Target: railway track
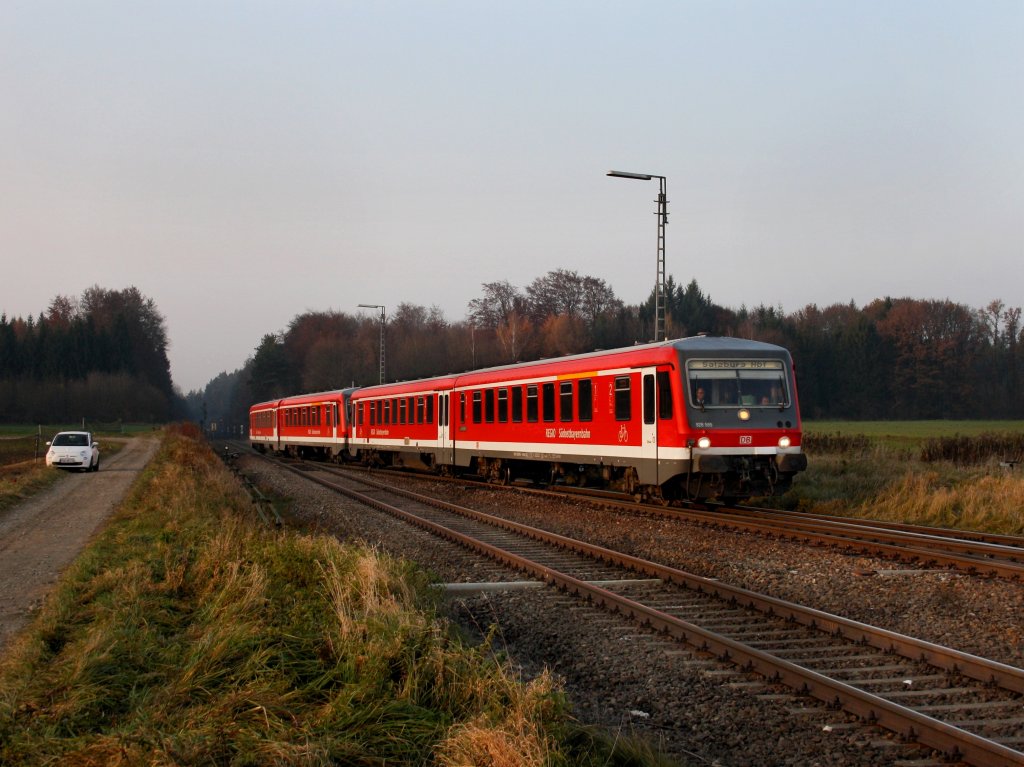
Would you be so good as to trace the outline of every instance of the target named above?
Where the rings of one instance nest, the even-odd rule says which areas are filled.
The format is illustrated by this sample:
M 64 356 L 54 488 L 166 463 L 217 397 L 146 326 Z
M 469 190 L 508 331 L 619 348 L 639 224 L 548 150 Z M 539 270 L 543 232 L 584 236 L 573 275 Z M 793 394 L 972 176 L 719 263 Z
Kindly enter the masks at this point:
M 487 484 L 489 488 L 560 498 L 567 496 L 584 498 L 619 513 L 632 514 L 639 513 L 727 529 L 754 533 L 773 538 L 835 548 L 850 552 L 903 562 L 918 567 L 940 567 L 975 575 L 1024 581 L 1024 537 L 992 534 L 861 519 L 830 516 L 752 507 L 716 505 L 712 506 L 672 507 L 653 504 L 641 504 L 622 494 L 574 488 L 552 489 L 513 485 Z M 417 473 L 418 478 L 445 482 L 465 481 Z
M 644 505 L 644 513 L 652 513 L 730 529 L 748 531 L 781 539 L 839 548 L 847 551 L 893 559 L 925 567 L 945 567 L 972 574 L 1019 580 L 1024 580 L 1024 538 L 977 534 L 964 531 L 824 516 L 746 507 L 721 507 L 713 510 L 695 509 L 664 509 Z M 627 511 L 627 503 L 618 507 Z
M 676 637 L 719 658 L 832 704 L 948 755 L 978 765 L 1024 764 L 1024 671 L 919 640 L 734 587 L 620 553 L 454 505 L 315 463 L 288 466 L 302 476 L 476 551 L 580 597 L 630 617 L 656 631 Z

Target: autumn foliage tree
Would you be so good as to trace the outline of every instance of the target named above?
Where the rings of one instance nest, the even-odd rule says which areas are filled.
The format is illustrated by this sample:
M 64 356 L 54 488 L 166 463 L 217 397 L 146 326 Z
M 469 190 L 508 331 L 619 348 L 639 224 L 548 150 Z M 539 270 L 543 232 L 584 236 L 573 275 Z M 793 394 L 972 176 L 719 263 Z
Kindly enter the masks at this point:
M 694 279 L 682 286 L 669 277 L 666 286 L 666 327 L 670 338 L 705 333 L 754 339 L 786 346 L 794 356 L 804 416 L 820 419 L 1024 418 L 1021 310 L 994 301 L 980 311 L 949 301 L 883 297 L 860 308 L 854 304 L 810 305 L 788 315 L 780 306 L 761 305 L 733 310 L 714 303 Z M 388 316 L 386 331 L 387 380 L 404 380 L 650 341 L 654 326 L 654 292 L 639 305 L 625 305 L 603 280 L 556 268 L 521 288 L 503 280 L 484 284 L 462 320 L 451 322 L 437 309 L 402 303 Z M 296 317 L 285 332 L 265 336 L 239 377 L 257 399 L 378 382 L 380 325 L 378 315 L 311 312 Z M 247 408 L 237 404 L 231 417 L 244 424 Z

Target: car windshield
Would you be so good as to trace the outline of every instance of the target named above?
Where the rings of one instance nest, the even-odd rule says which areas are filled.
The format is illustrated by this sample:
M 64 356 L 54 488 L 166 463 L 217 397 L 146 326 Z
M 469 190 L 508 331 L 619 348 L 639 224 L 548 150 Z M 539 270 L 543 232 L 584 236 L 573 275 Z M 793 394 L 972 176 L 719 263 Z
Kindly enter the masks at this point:
M 52 445 L 57 446 L 66 446 L 85 447 L 89 446 L 88 434 L 58 434 L 53 440 Z

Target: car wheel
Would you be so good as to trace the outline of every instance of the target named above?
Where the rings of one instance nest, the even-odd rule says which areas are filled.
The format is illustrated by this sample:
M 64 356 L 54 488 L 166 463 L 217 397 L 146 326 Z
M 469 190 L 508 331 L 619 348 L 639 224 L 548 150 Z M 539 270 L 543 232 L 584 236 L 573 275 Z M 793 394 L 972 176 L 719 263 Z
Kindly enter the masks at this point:
M 95 464 L 92 468 L 91 470 L 94 472 L 98 472 L 99 470 L 99 461 L 98 458 Z

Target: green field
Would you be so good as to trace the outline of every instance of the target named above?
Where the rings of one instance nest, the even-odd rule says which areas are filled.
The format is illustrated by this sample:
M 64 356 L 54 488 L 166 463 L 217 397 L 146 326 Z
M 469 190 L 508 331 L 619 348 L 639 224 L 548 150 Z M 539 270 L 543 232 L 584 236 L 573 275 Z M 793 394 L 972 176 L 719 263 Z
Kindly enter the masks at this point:
M 59 432 L 81 430 L 81 424 L 74 425 L 40 426 L 18 425 L 0 425 L 0 467 L 8 466 L 34 460 L 42 461 L 47 449 L 46 442 Z M 150 424 L 105 424 L 91 425 L 87 423 L 86 429 L 91 430 L 97 440 L 149 433 L 158 428 Z M 109 455 L 121 448 L 116 442 L 110 441 L 105 445 L 101 445 L 101 452 Z
M 72 431 L 83 430 L 82 422 L 64 424 L 48 425 L 26 424 L 0 424 L 0 437 L 7 436 L 25 436 L 41 434 L 44 441 L 61 431 Z M 91 431 L 98 435 L 133 434 L 158 430 L 163 425 L 147 423 L 93 423 L 86 420 L 84 430 Z
M 812 421 L 804 420 L 803 427 L 805 432 L 815 434 L 829 434 L 860 435 L 877 438 L 891 438 L 912 440 L 956 436 L 975 436 L 991 433 L 1024 433 L 1024 421 L 999 420 L 985 421 L 930 420 L 924 421 Z

